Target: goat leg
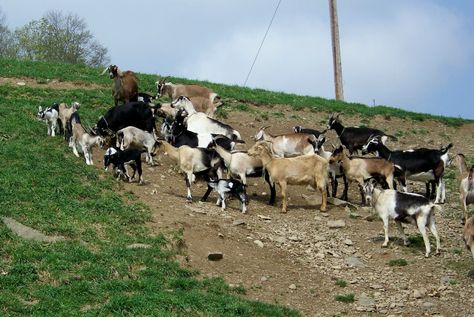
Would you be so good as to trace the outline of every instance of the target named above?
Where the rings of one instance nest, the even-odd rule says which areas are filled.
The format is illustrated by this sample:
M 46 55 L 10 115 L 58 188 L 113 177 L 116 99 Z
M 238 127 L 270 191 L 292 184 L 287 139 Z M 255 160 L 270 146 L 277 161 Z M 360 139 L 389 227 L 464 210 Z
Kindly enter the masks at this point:
M 207 200 L 207 199 L 209 195 L 213 189 L 208 185 L 207 189 L 204 195 L 203 196 L 200 200 L 202 202 L 208 201 Z

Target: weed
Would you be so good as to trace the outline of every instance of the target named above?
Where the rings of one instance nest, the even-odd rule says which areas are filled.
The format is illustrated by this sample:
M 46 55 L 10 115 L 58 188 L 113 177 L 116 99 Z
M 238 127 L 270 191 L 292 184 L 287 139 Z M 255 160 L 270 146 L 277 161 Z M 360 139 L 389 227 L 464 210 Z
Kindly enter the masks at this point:
M 388 265 L 391 266 L 404 266 L 408 265 L 408 263 L 405 259 L 401 258 L 397 259 L 393 259 L 388 262 Z
M 352 293 L 348 293 L 350 294 L 339 294 L 335 296 L 335 300 L 340 302 L 349 303 L 353 303 L 355 299 L 355 295 Z
M 341 279 L 337 279 L 335 284 L 338 285 L 338 286 L 343 288 L 347 286 L 347 282 Z

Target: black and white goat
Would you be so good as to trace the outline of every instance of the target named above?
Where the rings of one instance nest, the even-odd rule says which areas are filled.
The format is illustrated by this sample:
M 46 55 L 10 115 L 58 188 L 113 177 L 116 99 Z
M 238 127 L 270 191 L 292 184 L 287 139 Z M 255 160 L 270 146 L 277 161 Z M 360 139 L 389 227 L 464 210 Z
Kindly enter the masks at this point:
M 411 193 L 402 193 L 390 189 L 382 190 L 375 188 L 375 182 L 369 181 L 364 184 L 364 190 L 367 202 L 370 202 L 376 212 L 383 221 L 384 232 L 385 238 L 382 247 L 387 247 L 389 240 L 388 232 L 389 224 L 389 218 L 394 219 L 396 223 L 405 245 L 408 245 L 408 241 L 402 226 L 402 222 L 415 223 L 424 240 L 425 248 L 425 257 L 428 257 L 431 251 L 431 247 L 426 230 L 427 226 L 436 239 L 436 254 L 440 253 L 440 239 L 437 230 L 435 220 L 435 210 L 441 211 L 441 207 L 432 203 L 422 195 Z
M 362 153 L 367 153 L 376 152 L 377 155 L 388 160 L 401 167 L 405 175 L 406 179 L 425 183 L 430 182 L 434 182 L 436 186 L 436 196 L 435 203 L 444 203 L 446 198 L 445 187 L 443 177 L 448 158 L 448 153 L 453 144 L 451 143 L 440 149 L 431 149 L 423 148 L 401 151 L 391 151 L 383 144 L 379 136 L 372 136 L 362 148 Z M 404 193 L 407 192 L 406 183 L 402 178 L 401 180 Z M 427 198 L 429 198 L 429 184 L 427 184 Z
M 129 148 L 133 148 L 146 151 L 146 162 L 151 165 L 153 165 L 153 161 L 152 154 L 155 147 L 156 139 L 153 133 L 148 132 L 132 126 L 131 126 L 121 129 L 117 133 L 117 137 L 116 146 L 122 150 L 122 151 Z
M 216 205 L 221 206 L 223 212 L 226 208 L 226 204 L 225 202 L 226 194 L 230 194 L 240 200 L 240 208 L 243 214 L 247 212 L 247 206 L 249 202 L 248 196 L 246 190 L 246 185 L 240 181 L 235 179 L 220 179 L 216 181 L 212 180 L 208 181 L 208 188 L 201 200 L 206 201 L 212 189 L 218 193 L 218 197 Z
M 87 165 L 93 165 L 92 154 L 92 150 L 93 146 L 97 145 L 102 148 L 104 140 L 101 136 L 88 133 L 84 128 L 81 123 L 80 118 L 78 112 L 74 112 L 71 117 L 67 124 L 72 132 L 72 136 L 71 136 L 69 141 L 69 145 L 72 149 L 75 156 L 79 157 L 78 148 L 82 151 Z
M 335 130 L 341 142 L 349 151 L 351 155 L 355 152 L 362 149 L 363 145 L 365 145 L 371 136 L 380 136 L 383 144 L 389 138 L 393 140 L 397 140 L 396 136 L 389 135 L 384 132 L 380 130 L 366 127 L 344 127 L 339 120 L 339 114 L 332 114 L 329 119 L 327 129 L 331 129 Z
M 239 132 L 228 125 L 217 120 L 211 118 L 204 113 L 200 112 L 197 112 L 189 98 L 184 96 L 181 96 L 175 100 L 171 103 L 171 107 L 179 109 L 183 109 L 187 112 L 187 116 L 185 120 L 188 130 L 197 133 L 204 133 L 217 134 L 224 135 L 232 140 L 242 140 Z
M 141 159 L 141 154 L 143 151 L 136 149 L 127 149 L 123 151 L 117 148 L 110 147 L 106 151 L 104 157 L 104 167 L 106 171 L 111 164 L 112 164 L 115 172 L 117 176 L 118 181 L 122 176 L 126 178 L 128 182 L 132 182 L 135 176 L 136 172 L 138 172 L 139 184 L 143 184 L 142 170 Z M 126 166 L 131 166 L 133 170 L 133 174 L 130 178 Z
M 59 116 L 59 105 L 55 103 L 51 106 L 44 109 L 40 105 L 38 108 L 37 119 L 46 123 L 47 127 L 47 134 L 54 137 L 56 133 L 56 129 Z

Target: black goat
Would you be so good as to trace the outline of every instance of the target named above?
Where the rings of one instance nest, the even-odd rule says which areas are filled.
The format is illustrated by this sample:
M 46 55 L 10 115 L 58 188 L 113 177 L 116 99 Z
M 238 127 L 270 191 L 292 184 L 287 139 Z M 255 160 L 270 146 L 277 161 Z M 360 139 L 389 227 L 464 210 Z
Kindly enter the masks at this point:
M 117 181 L 123 175 L 130 183 L 135 176 L 135 173 L 138 172 L 139 180 L 139 184 L 143 184 L 142 170 L 141 159 L 141 153 L 145 151 L 142 150 L 132 149 L 121 150 L 113 147 L 111 147 L 105 152 L 104 159 L 104 167 L 106 171 L 111 163 L 117 174 Z M 126 165 L 130 165 L 133 170 L 133 175 L 130 177 L 126 169 Z
M 371 136 L 380 136 L 382 143 L 385 143 L 386 139 L 389 138 L 393 140 L 397 140 L 396 136 L 389 135 L 384 132 L 380 130 L 366 127 L 345 127 L 340 123 L 339 118 L 339 114 L 332 114 L 329 119 L 327 128 L 335 130 L 342 144 L 348 149 L 350 154 L 352 154 L 356 151 L 361 150 Z
M 226 193 L 228 193 L 235 197 L 239 199 L 242 213 L 246 213 L 247 209 L 246 207 L 249 201 L 248 196 L 246 192 L 246 185 L 240 181 L 232 178 L 230 179 L 220 179 L 216 181 L 212 180 L 208 181 L 208 189 L 200 201 L 206 201 L 211 191 L 214 190 L 218 193 L 218 197 L 216 205 L 221 205 L 222 210 L 225 210 L 226 206 L 225 201 L 225 197 Z
M 424 182 L 427 184 L 427 198 L 430 198 L 429 187 L 429 183 L 434 183 L 436 186 L 436 196 L 435 203 L 444 203 L 445 199 L 445 188 L 443 178 L 444 171 L 448 158 L 448 151 L 454 145 L 451 143 L 440 149 L 431 149 L 423 148 L 408 150 L 391 151 L 382 143 L 379 136 L 372 136 L 363 147 L 363 153 L 377 152 L 377 155 L 386 159 L 401 167 L 405 174 L 405 178 L 410 180 Z M 406 181 L 402 181 L 403 190 L 406 192 Z

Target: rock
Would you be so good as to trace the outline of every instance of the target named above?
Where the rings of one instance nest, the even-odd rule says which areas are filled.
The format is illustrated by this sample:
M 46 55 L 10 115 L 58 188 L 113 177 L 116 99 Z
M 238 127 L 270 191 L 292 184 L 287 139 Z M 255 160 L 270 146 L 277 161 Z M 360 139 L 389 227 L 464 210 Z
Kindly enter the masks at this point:
M 422 305 L 422 307 L 427 308 L 427 309 L 435 307 L 435 304 L 431 302 L 424 302 Z
M 474 269 L 472 269 L 468 272 L 467 276 L 472 279 L 474 279 Z
M 241 219 L 236 219 L 238 220 L 233 221 L 232 225 L 235 226 L 243 225 L 246 224 L 245 220 Z
M 306 200 L 309 205 L 319 205 L 323 202 L 322 201 L 321 195 L 317 194 L 309 195 L 302 194 L 302 197 Z
M 260 279 L 260 281 L 264 282 L 268 280 L 269 279 L 265 276 L 262 276 Z
M 294 290 L 298 289 L 296 288 L 298 287 L 294 284 L 290 284 L 292 285 L 289 285 L 289 289 Z
M 2 217 L 2 220 L 7 227 L 23 239 L 36 241 L 43 242 L 54 242 L 64 240 L 65 238 L 61 236 L 48 236 L 44 234 L 39 231 L 24 225 L 11 218 L 7 217 Z
M 349 239 L 346 239 L 342 242 L 345 242 L 343 243 L 349 246 L 352 246 L 353 245 L 353 241 Z
M 356 308 L 356 310 L 361 311 L 369 311 L 367 312 L 375 311 L 375 300 L 364 293 L 362 293 L 359 297 Z
M 263 248 L 264 246 L 263 242 L 259 240 L 255 240 L 253 241 L 258 247 Z
M 18 84 L 16 85 L 20 86 L 24 86 L 27 84 L 25 82 L 21 81 L 16 83 Z
M 281 236 L 274 236 L 270 238 L 272 241 L 282 244 L 286 242 L 286 238 Z
M 192 211 L 196 213 L 203 214 L 207 214 L 207 211 L 201 208 L 195 207 L 189 205 L 185 205 L 186 208 L 191 210 Z
M 351 267 L 357 268 L 361 268 L 365 267 L 365 265 L 359 258 L 352 256 L 351 257 L 347 257 L 345 260 L 346 264 L 350 266 Z
M 151 245 L 142 243 L 136 243 L 128 245 L 125 247 L 128 249 L 146 249 L 151 248 Z
M 331 220 L 327 222 L 328 227 L 331 229 L 341 228 L 345 227 L 345 221 L 343 220 Z
M 288 237 L 288 240 L 296 242 L 298 242 L 302 240 L 296 236 L 292 236 Z
M 326 237 L 319 235 L 316 234 L 313 236 L 314 240 L 319 241 L 319 242 L 326 241 Z
M 217 261 L 223 259 L 223 253 L 221 252 L 209 252 L 207 258 L 209 259 L 207 260 L 213 261 Z
M 258 219 L 259 218 L 266 221 L 270 221 L 271 219 L 271 217 L 263 215 L 258 215 Z
M 412 297 L 416 299 L 422 298 L 423 296 L 422 292 L 420 290 L 416 290 L 416 288 L 413 292 Z

